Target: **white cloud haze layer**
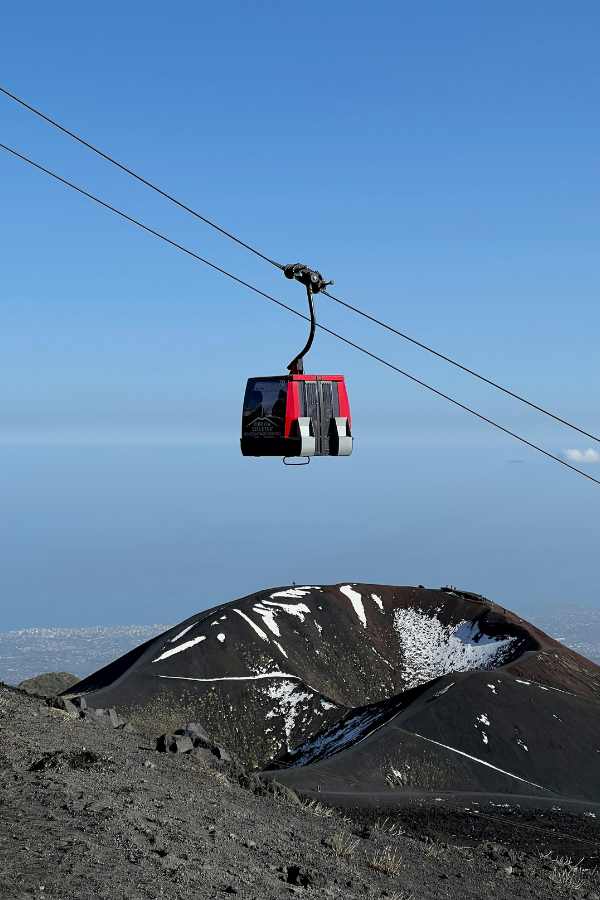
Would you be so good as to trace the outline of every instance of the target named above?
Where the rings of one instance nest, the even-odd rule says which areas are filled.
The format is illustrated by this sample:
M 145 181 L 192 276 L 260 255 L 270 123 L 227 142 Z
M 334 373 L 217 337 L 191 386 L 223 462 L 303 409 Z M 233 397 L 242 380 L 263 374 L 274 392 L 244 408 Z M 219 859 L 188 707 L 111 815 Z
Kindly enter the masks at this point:
M 565 451 L 565 455 L 571 462 L 594 464 L 600 463 L 600 452 L 591 448 L 588 448 L 583 450 L 577 449 L 568 449 Z

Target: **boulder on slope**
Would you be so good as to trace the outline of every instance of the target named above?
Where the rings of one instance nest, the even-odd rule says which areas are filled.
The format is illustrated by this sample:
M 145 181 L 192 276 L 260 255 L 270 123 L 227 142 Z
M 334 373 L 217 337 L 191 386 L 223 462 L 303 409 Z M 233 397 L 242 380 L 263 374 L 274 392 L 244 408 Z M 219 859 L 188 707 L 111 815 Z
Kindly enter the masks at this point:
M 17 687 L 29 693 L 45 697 L 50 697 L 55 696 L 67 690 L 79 681 L 79 677 L 71 673 L 65 672 L 48 672 L 26 679 L 18 684 Z

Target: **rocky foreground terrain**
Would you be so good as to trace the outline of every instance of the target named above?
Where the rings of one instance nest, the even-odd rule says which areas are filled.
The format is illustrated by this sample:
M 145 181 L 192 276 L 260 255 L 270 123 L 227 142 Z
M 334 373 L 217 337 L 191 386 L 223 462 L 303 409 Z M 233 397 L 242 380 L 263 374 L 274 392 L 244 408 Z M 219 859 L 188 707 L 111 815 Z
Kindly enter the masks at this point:
M 460 801 L 441 810 L 429 805 L 392 812 L 336 811 L 317 801 L 302 800 L 295 792 L 244 774 L 236 766 L 200 749 L 183 754 L 160 753 L 145 735 L 45 706 L 44 701 L 4 686 L 0 688 L 0 896 L 8 898 L 128 898 L 216 898 L 230 895 L 261 900 L 299 896 L 309 898 L 499 898 L 600 897 L 600 811 L 575 814 L 551 809 L 515 814 L 497 803 L 490 818 L 483 818 L 472 804 Z

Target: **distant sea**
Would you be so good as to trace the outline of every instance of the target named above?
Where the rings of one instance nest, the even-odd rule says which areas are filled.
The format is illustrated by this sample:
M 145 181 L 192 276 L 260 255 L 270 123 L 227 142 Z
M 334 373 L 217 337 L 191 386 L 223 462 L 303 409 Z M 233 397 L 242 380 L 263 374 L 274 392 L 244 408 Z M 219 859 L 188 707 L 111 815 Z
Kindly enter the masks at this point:
M 25 679 L 44 672 L 63 671 L 83 677 L 97 670 L 142 643 L 171 627 L 165 624 L 144 625 L 100 626 L 80 628 L 43 628 L 19 629 L 0 633 L 0 680 L 10 684 L 16 684 Z
M 81 628 L 42 628 L 18 629 L 0 633 L 0 680 L 15 685 L 25 679 L 43 672 L 64 671 L 83 677 L 93 672 L 142 643 L 168 629 L 168 624 L 101 626 Z M 584 656 L 600 664 L 600 610 L 578 607 L 566 607 L 551 614 L 539 615 L 533 618 L 535 625 Z
M 552 637 L 586 657 L 600 664 L 600 609 L 593 609 L 582 607 L 565 607 L 558 611 L 543 614 L 529 620 Z

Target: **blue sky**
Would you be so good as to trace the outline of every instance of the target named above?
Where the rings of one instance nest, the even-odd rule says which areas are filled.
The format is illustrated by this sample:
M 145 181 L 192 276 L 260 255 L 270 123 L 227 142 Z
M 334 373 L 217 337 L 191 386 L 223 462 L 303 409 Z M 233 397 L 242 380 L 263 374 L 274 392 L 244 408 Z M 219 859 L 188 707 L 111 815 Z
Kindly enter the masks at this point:
M 305 339 L 302 323 L 4 155 L 0 159 L 0 239 L 3 259 L 0 298 L 0 477 L 1 629 L 12 626 L 169 621 L 261 587 L 291 582 L 458 583 L 526 612 L 573 602 L 597 605 L 598 489 L 324 335 L 309 357 L 313 371 L 346 373 L 353 411 L 356 453 L 348 460 L 319 460 L 295 472 L 272 460 L 241 459 L 238 447 L 241 396 L 247 376 L 280 372 Z M 304 3 L 302 13 L 278 3 L 107 4 L 95 12 L 73 3 L 4 11 L 0 44 L 3 84 L 282 262 L 305 260 L 335 280 L 338 294 L 598 433 L 598 394 L 600 156 L 598 6 L 591 3 L 435 3 L 420 9 L 405 3 Z M 0 96 L 1 139 L 302 310 L 302 289 Z M 594 446 L 320 298 L 321 321 L 559 454 Z M 600 465 L 584 463 L 598 477 Z

